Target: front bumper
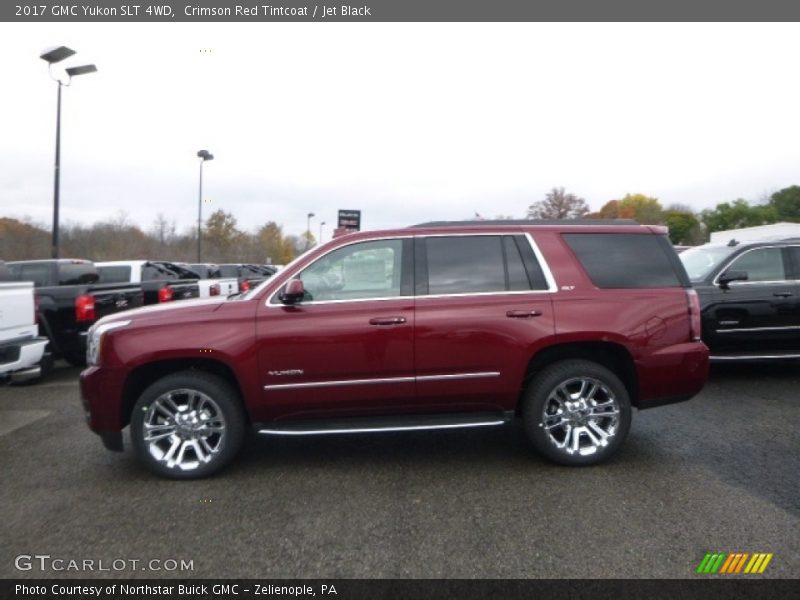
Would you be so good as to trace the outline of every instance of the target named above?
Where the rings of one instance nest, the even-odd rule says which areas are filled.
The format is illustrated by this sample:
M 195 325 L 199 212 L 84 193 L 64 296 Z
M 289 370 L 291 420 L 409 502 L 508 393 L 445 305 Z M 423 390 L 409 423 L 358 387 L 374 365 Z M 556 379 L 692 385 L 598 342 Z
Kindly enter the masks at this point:
M 122 437 L 122 430 L 124 426 L 124 404 L 123 389 L 126 373 L 123 369 L 91 366 L 84 370 L 80 376 L 80 395 L 89 428 L 101 437 L 105 446 L 109 449 L 119 451 L 123 450 Z

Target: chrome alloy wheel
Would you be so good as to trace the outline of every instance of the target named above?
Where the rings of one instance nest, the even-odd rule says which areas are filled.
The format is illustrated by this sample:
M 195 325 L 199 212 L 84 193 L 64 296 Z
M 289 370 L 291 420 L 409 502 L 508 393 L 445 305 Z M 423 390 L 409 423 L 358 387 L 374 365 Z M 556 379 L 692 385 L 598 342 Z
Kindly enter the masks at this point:
M 589 377 L 575 377 L 562 382 L 551 391 L 545 402 L 540 425 L 545 431 L 550 442 L 559 450 L 569 455 L 587 456 L 595 453 L 609 445 L 619 429 L 620 406 L 613 392 L 599 380 Z
M 187 389 L 175 389 L 158 396 L 146 410 L 142 431 L 143 441 L 154 459 L 168 468 L 190 471 L 212 461 L 220 451 L 225 438 L 226 430 L 225 418 L 219 406 L 211 397 L 197 390 Z

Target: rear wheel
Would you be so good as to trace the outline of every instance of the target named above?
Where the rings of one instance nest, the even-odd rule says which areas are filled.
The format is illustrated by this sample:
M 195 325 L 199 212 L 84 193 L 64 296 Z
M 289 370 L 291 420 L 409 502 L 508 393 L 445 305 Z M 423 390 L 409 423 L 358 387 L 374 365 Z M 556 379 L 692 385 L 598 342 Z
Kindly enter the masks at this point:
M 166 376 L 148 387 L 136 402 L 131 419 L 132 442 L 138 458 L 149 470 L 166 477 L 180 479 L 202 478 L 219 471 L 233 459 L 241 447 L 245 431 L 245 418 L 237 393 L 223 380 L 205 372 L 187 371 Z
M 626 388 L 615 374 L 605 367 L 594 362 L 576 359 L 563 361 L 549 366 L 535 376 L 526 390 L 523 401 L 523 414 L 526 433 L 537 451 L 558 463 L 573 466 L 596 464 L 607 459 L 617 451 L 627 437 L 631 420 L 631 409 L 629 395 Z

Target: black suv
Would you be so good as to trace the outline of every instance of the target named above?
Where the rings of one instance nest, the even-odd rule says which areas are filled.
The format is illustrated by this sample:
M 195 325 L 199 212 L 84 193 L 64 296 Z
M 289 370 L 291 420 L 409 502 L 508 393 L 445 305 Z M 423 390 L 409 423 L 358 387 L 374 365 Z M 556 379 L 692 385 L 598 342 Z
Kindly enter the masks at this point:
M 679 255 L 700 298 L 702 314 L 702 339 L 710 347 L 712 360 L 752 360 L 800 358 L 800 239 L 794 238 L 776 241 L 740 242 L 733 240 L 726 244 L 708 244 L 687 250 Z

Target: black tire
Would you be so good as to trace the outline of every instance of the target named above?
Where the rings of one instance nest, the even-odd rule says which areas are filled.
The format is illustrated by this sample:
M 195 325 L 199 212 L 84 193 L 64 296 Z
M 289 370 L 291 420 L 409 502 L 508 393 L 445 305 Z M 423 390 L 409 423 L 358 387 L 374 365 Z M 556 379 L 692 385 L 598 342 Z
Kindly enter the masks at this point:
M 227 466 L 234 458 L 240 449 L 245 436 L 246 419 L 239 395 L 227 382 L 216 376 L 201 371 L 184 371 L 166 376 L 149 386 L 141 395 L 134 406 L 130 425 L 131 441 L 139 461 L 151 471 L 161 476 L 174 479 L 196 479 L 210 476 Z M 146 426 L 151 435 L 156 435 L 162 439 L 145 440 Z M 173 460 L 177 455 L 181 458 L 180 465 Z
M 86 359 L 85 355 L 64 355 L 63 358 L 66 362 L 75 367 L 86 367 Z
M 557 463 L 572 466 L 579 466 L 597 464 L 611 457 L 624 442 L 629 430 L 631 421 L 631 406 L 628 392 L 618 377 L 606 367 L 588 360 L 571 359 L 552 364 L 537 374 L 525 390 L 523 400 L 523 418 L 525 430 L 530 441 L 538 452 Z

